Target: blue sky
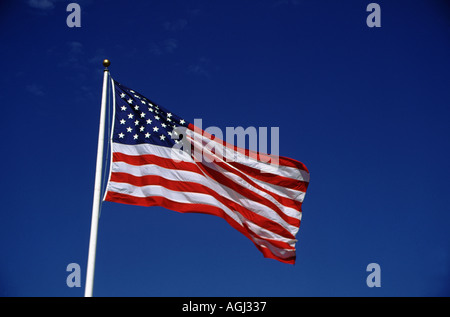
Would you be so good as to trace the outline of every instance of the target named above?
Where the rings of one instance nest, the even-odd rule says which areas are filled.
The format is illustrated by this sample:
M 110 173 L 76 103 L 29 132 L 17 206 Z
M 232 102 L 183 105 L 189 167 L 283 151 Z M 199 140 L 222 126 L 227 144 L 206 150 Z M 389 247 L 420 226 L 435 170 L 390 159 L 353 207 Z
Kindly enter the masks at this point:
M 297 238 L 297 262 L 294 266 L 263 258 L 251 242 L 220 218 L 198 214 L 181 214 L 158 207 L 148 208 L 105 203 L 100 217 L 94 296 L 450 296 L 450 204 L 449 185 L 450 123 L 450 9 L 447 1 L 377 1 L 381 8 L 381 28 L 369 28 L 366 23 L 368 1 L 257 0 L 253 1 L 129 1 L 81 0 L 81 28 L 69 28 L 66 24 L 68 0 L 19 0 L 0 3 L 0 97 L 2 104 L 2 202 L 0 217 L 0 296 L 83 296 L 88 250 L 103 69 L 101 61 L 110 58 L 112 78 L 139 92 L 187 120 L 202 119 L 204 126 L 280 127 L 280 154 L 302 161 L 311 172 L 311 181 L 303 206 L 303 219 Z M 81 266 L 82 288 L 66 287 L 67 264 L 76 262 Z M 381 288 L 368 288 L 366 266 L 375 262 L 381 266 Z

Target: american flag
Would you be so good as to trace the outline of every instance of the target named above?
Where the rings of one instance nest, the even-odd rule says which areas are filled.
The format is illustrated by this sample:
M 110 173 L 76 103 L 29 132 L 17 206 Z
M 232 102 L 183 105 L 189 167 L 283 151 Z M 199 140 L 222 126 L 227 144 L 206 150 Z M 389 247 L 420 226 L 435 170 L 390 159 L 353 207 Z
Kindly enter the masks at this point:
M 265 257 L 291 264 L 295 263 L 296 254 L 295 245 L 302 215 L 301 208 L 309 182 L 309 173 L 304 163 L 285 157 L 277 157 L 277 164 L 271 164 L 267 161 L 271 156 L 246 150 L 226 143 L 209 134 L 133 90 L 128 88 L 113 80 L 114 112 L 112 135 L 112 158 L 110 178 L 108 182 L 104 200 L 108 201 L 141 206 L 159 206 L 179 212 L 188 213 L 205 213 L 223 218 L 234 228 L 250 239 Z M 199 159 L 197 153 L 201 153 L 204 159 Z

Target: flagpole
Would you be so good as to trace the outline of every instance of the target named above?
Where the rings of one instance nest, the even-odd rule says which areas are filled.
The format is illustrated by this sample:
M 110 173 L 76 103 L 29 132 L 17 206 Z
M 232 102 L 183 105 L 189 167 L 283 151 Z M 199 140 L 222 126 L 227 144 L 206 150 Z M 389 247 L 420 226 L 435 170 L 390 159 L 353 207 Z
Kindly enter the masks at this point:
M 103 62 L 104 69 L 103 88 L 102 93 L 101 108 L 98 141 L 96 168 L 94 191 L 91 225 L 89 248 L 88 260 L 86 278 L 85 292 L 84 297 L 92 297 L 93 291 L 96 252 L 97 238 L 99 217 L 99 213 L 101 202 L 101 181 L 102 175 L 103 155 L 104 141 L 105 119 L 107 92 L 107 87 L 109 72 L 108 68 L 110 65 L 110 61 L 106 59 Z

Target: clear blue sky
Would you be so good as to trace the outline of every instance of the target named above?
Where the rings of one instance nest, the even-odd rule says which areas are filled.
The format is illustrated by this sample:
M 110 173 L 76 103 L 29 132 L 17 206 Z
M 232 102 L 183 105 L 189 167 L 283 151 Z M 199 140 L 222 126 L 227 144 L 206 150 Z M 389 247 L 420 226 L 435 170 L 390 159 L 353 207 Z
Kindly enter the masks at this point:
M 2 156 L 0 231 L 0 296 L 83 296 L 88 250 L 103 69 L 101 60 L 110 58 L 112 77 L 191 122 L 202 117 L 204 126 L 280 127 L 280 154 L 302 161 L 310 169 L 311 181 L 303 206 L 303 216 L 297 242 L 297 262 L 294 266 L 263 258 L 254 245 L 220 218 L 198 214 L 181 214 L 158 207 L 148 208 L 104 203 L 100 220 L 94 294 L 98 296 L 450 296 L 450 139 L 450 10 L 445 1 L 376 1 L 381 7 L 381 28 L 368 28 L 366 22 L 368 1 L 308 1 L 304 0 L 216 1 L 81 1 L 81 28 L 66 27 L 68 1 L 46 0 L 20 0 L 0 3 L 0 81 Z M 73 261 L 81 266 L 82 288 L 66 287 L 66 266 Z M 381 288 L 366 287 L 366 266 L 373 261 L 381 266 Z

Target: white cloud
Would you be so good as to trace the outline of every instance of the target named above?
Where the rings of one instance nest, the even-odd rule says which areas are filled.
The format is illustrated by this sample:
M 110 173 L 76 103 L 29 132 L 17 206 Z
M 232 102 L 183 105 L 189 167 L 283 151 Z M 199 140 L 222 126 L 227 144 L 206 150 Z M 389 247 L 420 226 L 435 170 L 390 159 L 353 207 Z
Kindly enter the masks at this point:
M 166 52 L 171 53 L 175 52 L 174 51 L 178 46 L 178 41 L 175 39 L 168 39 L 163 42 L 163 46 Z
M 167 21 L 163 24 L 163 25 L 166 30 L 171 31 L 179 31 L 183 30 L 186 26 L 188 22 L 184 19 L 179 19 L 173 22 Z
M 26 90 L 31 93 L 37 96 L 43 96 L 44 94 L 43 90 L 42 89 L 39 85 L 35 84 L 31 84 L 26 86 Z
M 85 67 L 86 58 L 85 57 L 84 47 L 82 43 L 75 41 L 65 42 L 65 50 L 64 48 L 65 54 L 64 58 L 65 57 L 59 65 L 60 66 L 66 67 L 71 65 L 71 66 L 80 68 L 81 67 Z
M 194 64 L 192 64 L 188 66 L 188 72 L 191 73 L 209 78 L 210 76 L 210 67 L 211 69 L 210 61 L 208 58 L 202 57 Z
M 155 43 L 151 43 L 150 48 L 150 52 L 155 55 L 160 56 L 158 55 L 162 55 L 165 53 L 174 53 L 174 52 L 178 47 L 178 42 L 176 39 L 170 38 L 163 41 L 159 44 Z
M 33 8 L 44 10 L 48 10 L 53 9 L 55 5 L 54 4 L 55 0 L 28 0 L 28 5 L 32 7 Z
M 69 47 L 68 54 L 68 61 L 71 63 L 77 63 L 82 55 L 83 55 L 83 46 L 80 42 L 72 41 L 70 42 L 68 42 L 67 45 Z
M 291 5 L 296 6 L 300 4 L 300 0 L 277 0 L 274 4 L 274 6 L 278 6 Z
M 102 61 L 108 57 L 108 55 L 103 48 L 99 48 L 95 50 L 95 55 L 88 59 L 88 62 L 92 64 L 101 65 Z
M 163 54 L 163 52 L 161 48 L 158 44 L 154 43 L 152 43 L 149 50 L 153 55 L 157 55 L 158 56 Z
M 92 0 L 78 0 L 74 1 L 62 0 L 26 0 L 27 4 L 31 7 L 35 9 L 37 9 L 41 12 L 48 12 L 53 9 L 55 8 L 55 6 L 59 3 L 63 3 L 66 7 L 69 3 L 74 2 L 82 6 L 90 5 L 92 2 Z
M 82 54 L 83 52 L 83 47 L 82 43 L 74 41 L 70 42 L 67 43 L 67 44 L 69 47 L 69 54 L 75 55 Z

